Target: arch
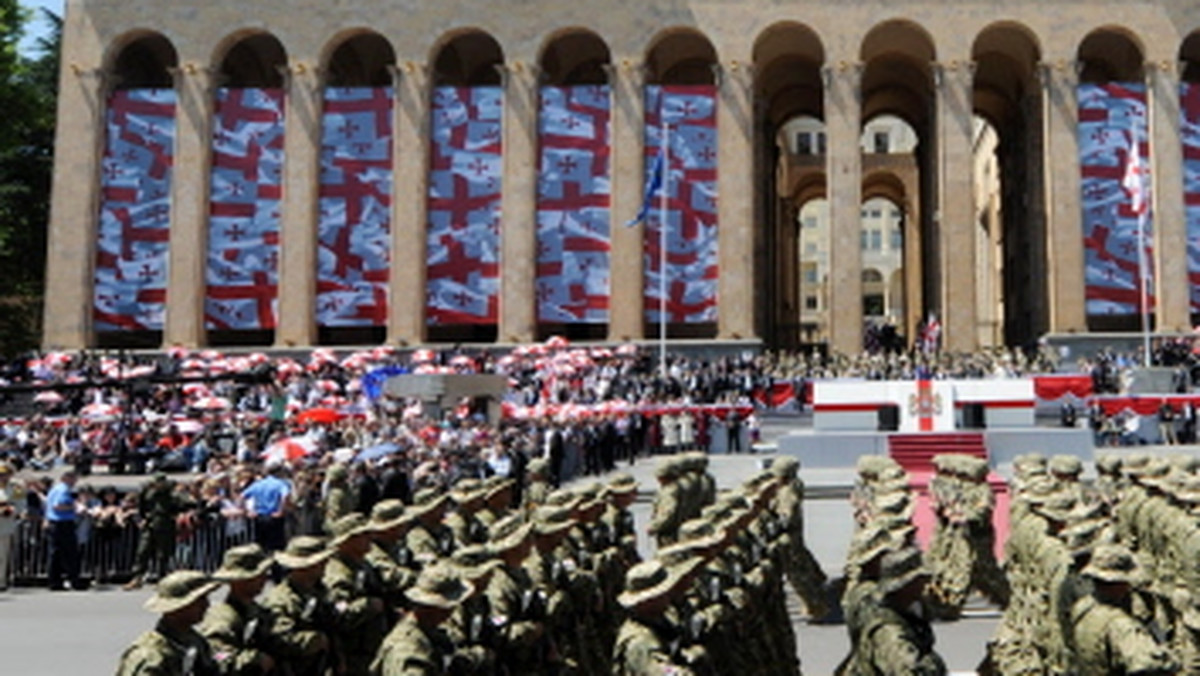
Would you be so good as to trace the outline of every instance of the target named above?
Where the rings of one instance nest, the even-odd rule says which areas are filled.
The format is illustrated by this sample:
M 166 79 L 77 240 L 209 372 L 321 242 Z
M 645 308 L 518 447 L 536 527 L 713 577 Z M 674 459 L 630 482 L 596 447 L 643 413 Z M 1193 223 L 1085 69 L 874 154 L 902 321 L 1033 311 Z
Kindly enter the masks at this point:
M 608 44 L 597 33 L 585 28 L 577 27 L 558 30 L 547 38 L 540 51 L 539 63 L 545 84 L 553 85 L 602 85 L 608 82 L 606 67 L 611 61 L 611 54 Z
M 1178 59 L 1183 65 L 1181 76 L 1182 81 L 1192 83 L 1200 82 L 1200 30 L 1196 30 L 1186 36 L 1179 48 Z
M 218 47 L 214 61 L 218 65 L 217 69 L 225 81 L 224 87 L 234 88 L 249 87 L 272 88 L 282 88 L 284 84 L 282 69 L 288 62 L 287 52 L 280 41 L 272 33 L 256 30 L 243 30 L 230 35 Z
M 880 23 L 873 27 L 864 38 L 860 50 L 860 60 L 865 64 L 881 58 L 900 57 L 920 63 L 930 63 L 937 59 L 933 38 L 925 28 L 915 22 L 905 19 L 892 19 Z
M 373 87 L 383 87 L 391 85 L 393 80 L 390 68 L 395 65 L 396 59 L 394 48 L 387 38 L 368 28 L 359 28 L 342 32 L 329 42 L 322 51 L 321 62 L 326 73 L 329 86 L 338 87 L 368 86 Z
M 882 284 L 883 280 L 883 274 L 874 268 L 864 268 L 861 275 L 862 284 Z
M 882 199 L 890 201 L 903 210 L 909 198 L 903 179 L 892 171 L 884 170 L 875 170 L 863 176 L 862 189 L 862 203 L 877 199 Z
M 1019 23 L 1006 21 L 994 23 L 986 27 L 978 34 L 972 47 L 972 59 L 976 65 L 974 77 L 975 103 L 976 112 L 997 127 L 1004 127 L 1007 120 L 1019 113 L 1020 100 L 1036 86 L 1036 67 L 1041 58 L 1041 49 L 1037 38 L 1029 28 Z
M 910 154 L 916 151 L 919 140 L 919 135 L 916 129 L 906 120 L 900 116 L 884 112 L 866 119 L 862 126 L 862 131 L 860 139 L 860 146 L 863 152 L 869 154 Z M 883 145 L 881 149 L 879 134 L 884 134 Z
M 823 87 L 820 75 L 820 69 L 825 60 L 825 49 L 819 37 L 809 26 L 789 21 L 772 24 L 760 34 L 754 45 L 753 54 L 756 75 L 755 80 L 759 98 L 765 102 L 767 119 L 772 125 L 781 125 L 790 118 L 800 115 L 807 115 L 818 118 L 823 118 Z
M 447 33 L 436 43 L 432 57 L 434 81 L 435 86 L 500 86 L 501 76 L 497 67 L 504 63 L 503 49 L 492 35 L 480 29 L 466 28 Z
M 715 75 L 712 67 L 719 61 L 713 43 L 703 33 L 689 27 L 677 27 L 661 31 L 651 42 L 646 52 L 647 84 L 708 85 L 715 84 Z
M 172 42 L 160 32 L 147 29 L 139 29 L 122 35 L 111 42 L 103 60 L 105 70 L 116 76 L 116 89 L 161 88 L 173 88 L 172 70 L 178 66 L 178 54 Z
M 1144 50 L 1141 40 L 1129 30 L 1120 26 L 1106 26 L 1094 30 L 1084 38 L 1077 51 L 1077 60 L 1079 67 L 1079 82 L 1086 83 L 1129 82 L 1143 80 Z

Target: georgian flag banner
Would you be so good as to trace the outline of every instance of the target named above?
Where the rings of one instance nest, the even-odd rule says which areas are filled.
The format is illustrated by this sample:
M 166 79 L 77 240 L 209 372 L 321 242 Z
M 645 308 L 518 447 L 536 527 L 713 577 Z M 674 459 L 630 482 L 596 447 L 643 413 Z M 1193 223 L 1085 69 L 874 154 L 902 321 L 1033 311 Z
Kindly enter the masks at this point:
M 392 88 L 330 88 L 325 91 L 319 201 L 316 320 L 322 327 L 385 326 L 387 318 L 391 238 L 390 234 L 393 163 L 392 125 L 393 95 Z
M 502 128 L 503 95 L 501 87 L 437 87 L 432 91 L 431 132 L 427 243 L 426 308 L 427 324 L 496 324 L 498 317 L 502 158 Z
M 1200 86 L 1192 83 L 1183 83 L 1180 90 L 1181 104 L 1181 133 L 1183 149 L 1184 198 L 1187 245 L 1187 266 L 1189 285 L 1190 308 L 1193 314 L 1200 313 Z
M 537 217 L 537 298 L 538 320 L 542 322 L 603 324 L 609 319 L 610 271 L 610 87 L 590 86 L 542 87 L 539 120 L 540 157 Z
M 109 98 L 106 120 L 106 140 L 101 166 L 101 192 L 94 280 L 94 322 L 96 331 L 161 330 L 164 319 L 169 250 L 170 197 L 175 133 L 176 93 L 170 89 L 117 90 Z
M 1139 83 L 1109 83 L 1104 85 L 1086 84 L 1078 86 L 1078 132 L 1081 178 L 1081 201 L 1084 236 L 1086 309 L 1089 315 L 1137 315 L 1140 311 L 1138 236 L 1139 224 L 1144 228 L 1147 268 L 1143 275 L 1151 287 L 1147 291 L 1148 309 L 1153 309 L 1155 302 L 1153 287 L 1153 213 L 1139 213 L 1144 204 L 1134 204 L 1139 198 L 1144 202 L 1149 190 L 1149 152 L 1145 86 Z M 1130 175 L 1141 176 L 1142 190 L 1130 190 Z M 1137 155 L 1131 158 L 1131 149 L 1136 149 Z
M 269 330 L 275 328 L 277 313 L 277 279 L 284 148 L 284 93 L 281 89 L 224 88 L 217 91 L 213 144 L 209 241 L 205 311 L 206 328 L 214 330 Z
M 716 90 L 714 86 L 651 85 L 645 88 L 645 168 L 651 172 L 662 141 L 661 115 L 665 115 L 669 126 L 668 163 L 667 251 L 665 271 L 660 270 L 659 233 L 661 214 L 657 197 L 647 214 L 644 234 L 644 308 L 647 322 L 658 322 L 660 318 L 660 274 L 666 274 L 667 321 L 675 323 L 708 323 L 717 321 L 717 283 L 718 271 Z

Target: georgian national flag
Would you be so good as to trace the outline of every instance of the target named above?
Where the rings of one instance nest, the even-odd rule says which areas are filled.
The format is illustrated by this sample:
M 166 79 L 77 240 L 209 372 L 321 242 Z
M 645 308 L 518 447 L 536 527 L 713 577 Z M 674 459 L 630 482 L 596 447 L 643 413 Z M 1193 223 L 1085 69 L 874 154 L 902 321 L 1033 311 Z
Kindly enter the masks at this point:
M 277 287 L 284 137 L 284 93 L 281 89 L 224 88 L 217 91 L 213 149 L 205 319 L 207 328 L 215 330 L 267 330 L 275 328 L 277 313 Z
M 716 88 L 712 86 L 651 85 L 645 88 L 645 149 L 648 187 L 652 185 L 655 173 L 654 160 L 663 145 L 661 122 L 664 116 L 668 123 L 668 141 L 663 161 L 667 164 L 666 269 L 660 271 L 660 214 L 657 197 L 647 212 L 644 236 L 644 308 L 647 321 L 658 322 L 665 303 L 668 323 L 709 323 L 717 320 L 717 283 L 718 273 Z
M 431 123 L 431 166 L 429 179 L 426 280 L 426 315 L 428 324 L 495 324 L 498 320 L 501 183 L 503 173 L 501 124 L 503 95 L 500 87 L 437 87 L 432 92 Z
M 176 93 L 170 89 L 132 89 L 115 91 L 108 100 L 104 154 L 101 161 L 101 189 L 93 293 L 93 317 L 96 331 L 158 330 L 163 328 L 168 273 L 170 204 L 175 132 Z
M 1109 83 L 1103 85 L 1085 84 L 1078 87 L 1078 133 L 1081 175 L 1081 202 L 1084 234 L 1086 307 L 1089 315 L 1129 315 L 1139 313 L 1141 295 L 1138 251 L 1139 227 L 1143 232 L 1147 265 L 1144 275 L 1148 285 L 1153 278 L 1153 216 L 1148 207 L 1147 192 L 1149 169 L 1145 87 L 1140 83 Z M 1151 287 L 1147 292 L 1149 308 L 1154 308 L 1154 295 Z
M 386 324 L 391 246 L 390 226 L 392 197 L 393 93 L 392 88 L 330 88 L 325 91 L 319 201 L 316 319 L 320 326 L 382 326 Z
M 542 87 L 540 99 L 539 130 L 540 154 L 537 217 L 538 250 L 536 291 L 539 321 L 557 323 L 604 323 L 608 321 L 610 278 L 610 146 L 609 141 L 610 87 L 588 85 L 568 87 Z
M 1181 133 L 1183 149 L 1184 200 L 1187 244 L 1187 264 L 1191 313 L 1200 314 L 1200 85 L 1185 82 L 1180 85 Z

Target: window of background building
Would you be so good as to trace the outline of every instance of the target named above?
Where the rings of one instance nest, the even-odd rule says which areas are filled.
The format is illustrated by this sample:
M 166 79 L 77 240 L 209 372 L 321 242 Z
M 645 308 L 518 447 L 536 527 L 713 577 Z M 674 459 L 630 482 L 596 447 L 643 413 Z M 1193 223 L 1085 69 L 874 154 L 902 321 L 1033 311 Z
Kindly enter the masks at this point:
M 892 250 L 901 250 L 903 247 L 903 235 L 901 229 L 897 227 L 892 230 L 890 239 L 891 241 L 890 245 Z
M 817 247 L 816 243 L 810 242 L 805 244 L 805 255 L 815 255 L 817 252 Z
M 889 151 L 889 136 L 887 132 L 875 132 L 873 138 L 874 152 L 877 154 L 887 154 Z
M 805 283 L 812 284 L 817 283 L 817 271 L 814 265 L 813 267 L 807 267 L 804 272 L 804 279 Z
M 800 132 L 796 134 L 796 153 L 800 155 L 812 155 L 813 153 L 812 138 L 809 132 Z
M 882 294 L 870 294 L 863 297 L 864 314 L 868 316 L 882 316 L 884 313 L 884 298 Z
M 823 155 L 826 153 L 826 134 L 823 132 L 818 132 L 816 135 L 817 144 L 816 142 L 817 153 Z
M 810 310 L 814 310 L 818 309 L 818 304 L 816 296 L 805 296 L 805 309 Z
M 802 224 L 803 228 L 811 229 L 815 229 L 818 225 L 818 219 L 814 216 L 808 216 L 803 219 Z
M 868 231 L 861 231 L 861 242 L 860 247 L 863 251 L 868 250 L 869 244 L 869 236 Z
M 882 232 L 879 230 L 870 230 L 870 249 L 873 251 L 878 251 L 882 249 Z

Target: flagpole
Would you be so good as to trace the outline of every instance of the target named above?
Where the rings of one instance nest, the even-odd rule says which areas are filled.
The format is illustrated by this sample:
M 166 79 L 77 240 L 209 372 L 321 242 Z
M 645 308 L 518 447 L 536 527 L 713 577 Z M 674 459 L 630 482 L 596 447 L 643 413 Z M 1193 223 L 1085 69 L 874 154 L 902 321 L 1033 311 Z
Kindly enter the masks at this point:
M 1142 332 L 1143 354 L 1143 365 L 1148 369 L 1151 365 L 1150 343 L 1151 345 L 1148 294 L 1148 281 L 1146 277 L 1146 270 L 1147 266 L 1145 244 L 1145 208 L 1138 213 L 1137 231 L 1139 292 L 1139 298 Z
M 666 297 L 667 289 L 666 280 L 667 272 L 666 268 L 667 258 L 666 252 L 667 242 L 669 181 L 670 177 L 669 170 L 669 128 L 665 114 L 664 97 L 660 102 L 660 137 L 662 145 L 660 150 L 663 154 L 660 202 L 659 251 L 659 292 L 660 296 L 659 341 L 659 352 L 661 376 L 665 381 L 667 374 L 667 304 Z

